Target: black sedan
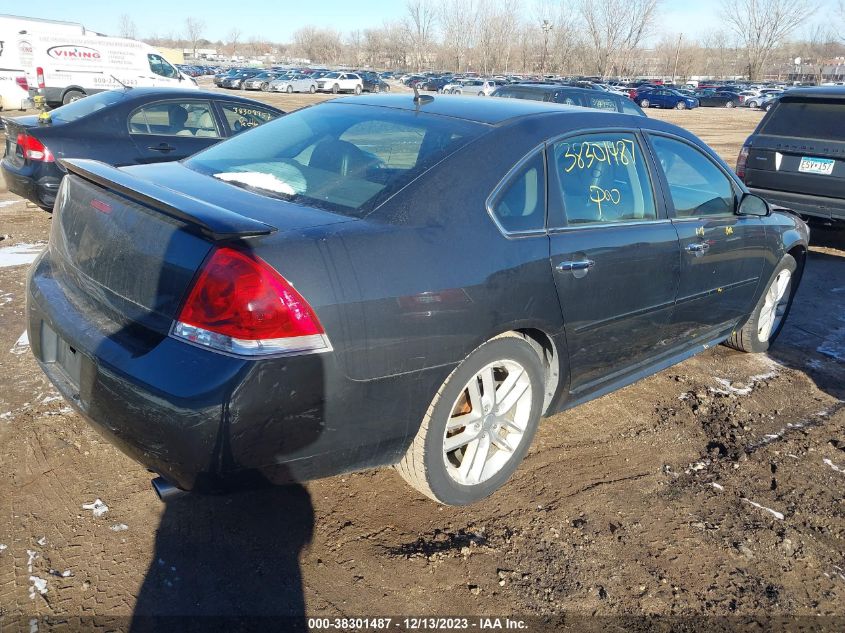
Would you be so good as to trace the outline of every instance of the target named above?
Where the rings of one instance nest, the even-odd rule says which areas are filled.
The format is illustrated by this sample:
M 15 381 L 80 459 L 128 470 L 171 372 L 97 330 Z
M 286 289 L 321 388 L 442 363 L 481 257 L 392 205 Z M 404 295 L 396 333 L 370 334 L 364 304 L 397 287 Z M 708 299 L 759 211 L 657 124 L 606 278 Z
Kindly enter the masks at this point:
M 385 92 L 390 92 L 390 85 L 382 79 L 377 73 L 371 72 L 358 72 L 357 74 L 361 77 L 363 84 L 363 91 L 376 93 Z
M 540 419 L 630 384 L 721 342 L 750 353 L 766 351 L 781 330 L 800 280 L 809 236 L 804 222 L 749 193 L 730 168 L 690 132 L 658 120 L 527 100 L 383 95 L 336 100 L 300 110 L 180 162 L 119 168 L 88 160 L 71 160 L 56 203 L 50 246 L 29 271 L 27 313 L 31 348 L 41 367 L 73 407 L 126 453 L 161 475 L 157 489 L 207 491 L 248 484 L 302 480 L 390 464 L 418 491 L 444 504 L 467 504 L 490 494 L 506 482 L 528 450 Z
M 739 95 L 729 91 L 697 91 L 694 96 L 698 99 L 700 107 L 721 107 L 732 108 L 737 107 L 740 103 Z
M 65 158 L 90 158 L 118 166 L 145 163 L 179 160 L 233 135 L 284 114 L 281 110 L 257 101 L 213 92 L 166 88 L 132 88 L 98 93 L 43 114 L 3 119 L 6 132 L 5 155 L 0 166 L 9 190 L 46 208 L 52 208 L 60 182 L 66 171 L 57 160 Z

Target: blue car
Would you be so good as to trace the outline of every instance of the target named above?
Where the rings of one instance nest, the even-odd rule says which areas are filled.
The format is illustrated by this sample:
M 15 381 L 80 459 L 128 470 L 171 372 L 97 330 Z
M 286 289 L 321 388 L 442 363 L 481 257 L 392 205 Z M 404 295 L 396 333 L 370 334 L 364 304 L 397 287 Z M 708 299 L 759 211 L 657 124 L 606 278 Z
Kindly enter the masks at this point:
M 658 88 L 638 93 L 633 100 L 644 109 L 651 107 L 672 108 L 681 110 L 695 108 L 699 106 L 699 99 L 685 95 L 674 89 Z

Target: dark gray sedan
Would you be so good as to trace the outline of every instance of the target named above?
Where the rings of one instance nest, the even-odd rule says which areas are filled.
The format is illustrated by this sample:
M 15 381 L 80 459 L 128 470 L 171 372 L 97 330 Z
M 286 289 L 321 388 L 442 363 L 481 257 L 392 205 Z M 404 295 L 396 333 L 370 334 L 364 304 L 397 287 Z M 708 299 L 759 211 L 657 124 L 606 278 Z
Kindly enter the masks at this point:
M 205 491 L 258 483 L 302 480 L 392 464 L 415 489 L 442 503 L 465 504 L 486 497 L 506 482 L 527 452 L 540 419 L 622 387 L 722 342 L 749 353 L 766 351 L 782 329 L 803 270 L 809 233 L 801 220 L 750 194 L 724 162 L 691 133 L 658 120 L 525 100 L 398 95 L 342 99 L 303 109 L 176 163 L 115 168 L 93 161 L 71 160 L 56 203 L 50 246 L 29 271 L 28 328 L 33 352 L 47 375 L 72 405 L 119 448 L 160 475 L 156 489 Z

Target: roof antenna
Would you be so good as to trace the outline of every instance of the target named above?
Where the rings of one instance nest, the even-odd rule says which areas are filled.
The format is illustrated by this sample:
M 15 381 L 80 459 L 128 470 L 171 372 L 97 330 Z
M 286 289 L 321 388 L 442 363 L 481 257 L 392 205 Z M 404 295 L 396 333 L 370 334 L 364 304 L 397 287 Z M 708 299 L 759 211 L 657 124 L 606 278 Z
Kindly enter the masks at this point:
M 434 99 L 434 97 L 430 95 L 421 95 L 419 91 L 417 83 L 414 83 L 412 86 L 414 94 L 413 102 L 418 106 L 423 104 L 432 102 Z

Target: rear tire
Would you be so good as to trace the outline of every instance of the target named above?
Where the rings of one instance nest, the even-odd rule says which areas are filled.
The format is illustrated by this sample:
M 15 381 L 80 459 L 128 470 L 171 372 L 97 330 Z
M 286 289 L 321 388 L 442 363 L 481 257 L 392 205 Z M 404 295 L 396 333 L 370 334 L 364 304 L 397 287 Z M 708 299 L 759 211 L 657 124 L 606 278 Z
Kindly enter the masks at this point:
M 650 105 L 650 103 L 648 99 L 643 99 L 642 101 L 641 99 L 640 106 L 645 109 L 649 107 Z
M 84 92 L 77 90 L 69 90 L 62 96 L 62 104 L 65 105 L 79 100 L 87 96 Z
M 288 86 L 286 90 L 287 94 L 291 94 L 293 93 L 293 89 L 291 85 L 288 85 Z
M 356 85 L 354 89 L 354 94 L 356 95 L 360 95 L 362 91 L 362 87 L 360 85 Z
M 725 105 L 726 108 L 734 108 L 735 106 L 734 102 L 732 101 L 728 101 Z
M 686 108 L 686 104 L 683 102 L 678 102 L 675 107 L 678 110 L 685 110 Z
M 261 83 L 260 90 L 264 91 L 268 91 L 269 89 L 269 83 L 267 82 Z
M 759 353 L 767 351 L 780 333 L 789 313 L 797 286 L 796 270 L 797 263 L 793 256 L 786 254 L 775 269 L 762 295 L 746 323 L 732 334 L 725 344 L 734 349 L 749 353 Z
M 309 90 L 310 94 L 314 94 L 316 91 L 316 86 L 312 85 L 309 88 Z
M 545 386 L 540 358 L 532 346 L 521 335 L 508 333 L 484 343 L 455 368 L 437 392 L 424 417 L 418 432 L 396 469 L 411 486 L 437 502 L 450 505 L 465 505 L 489 496 L 507 481 L 522 460 L 531 443 L 541 416 Z
M 338 84 L 334 84 L 331 89 L 332 94 L 338 94 L 339 90 L 339 88 Z

